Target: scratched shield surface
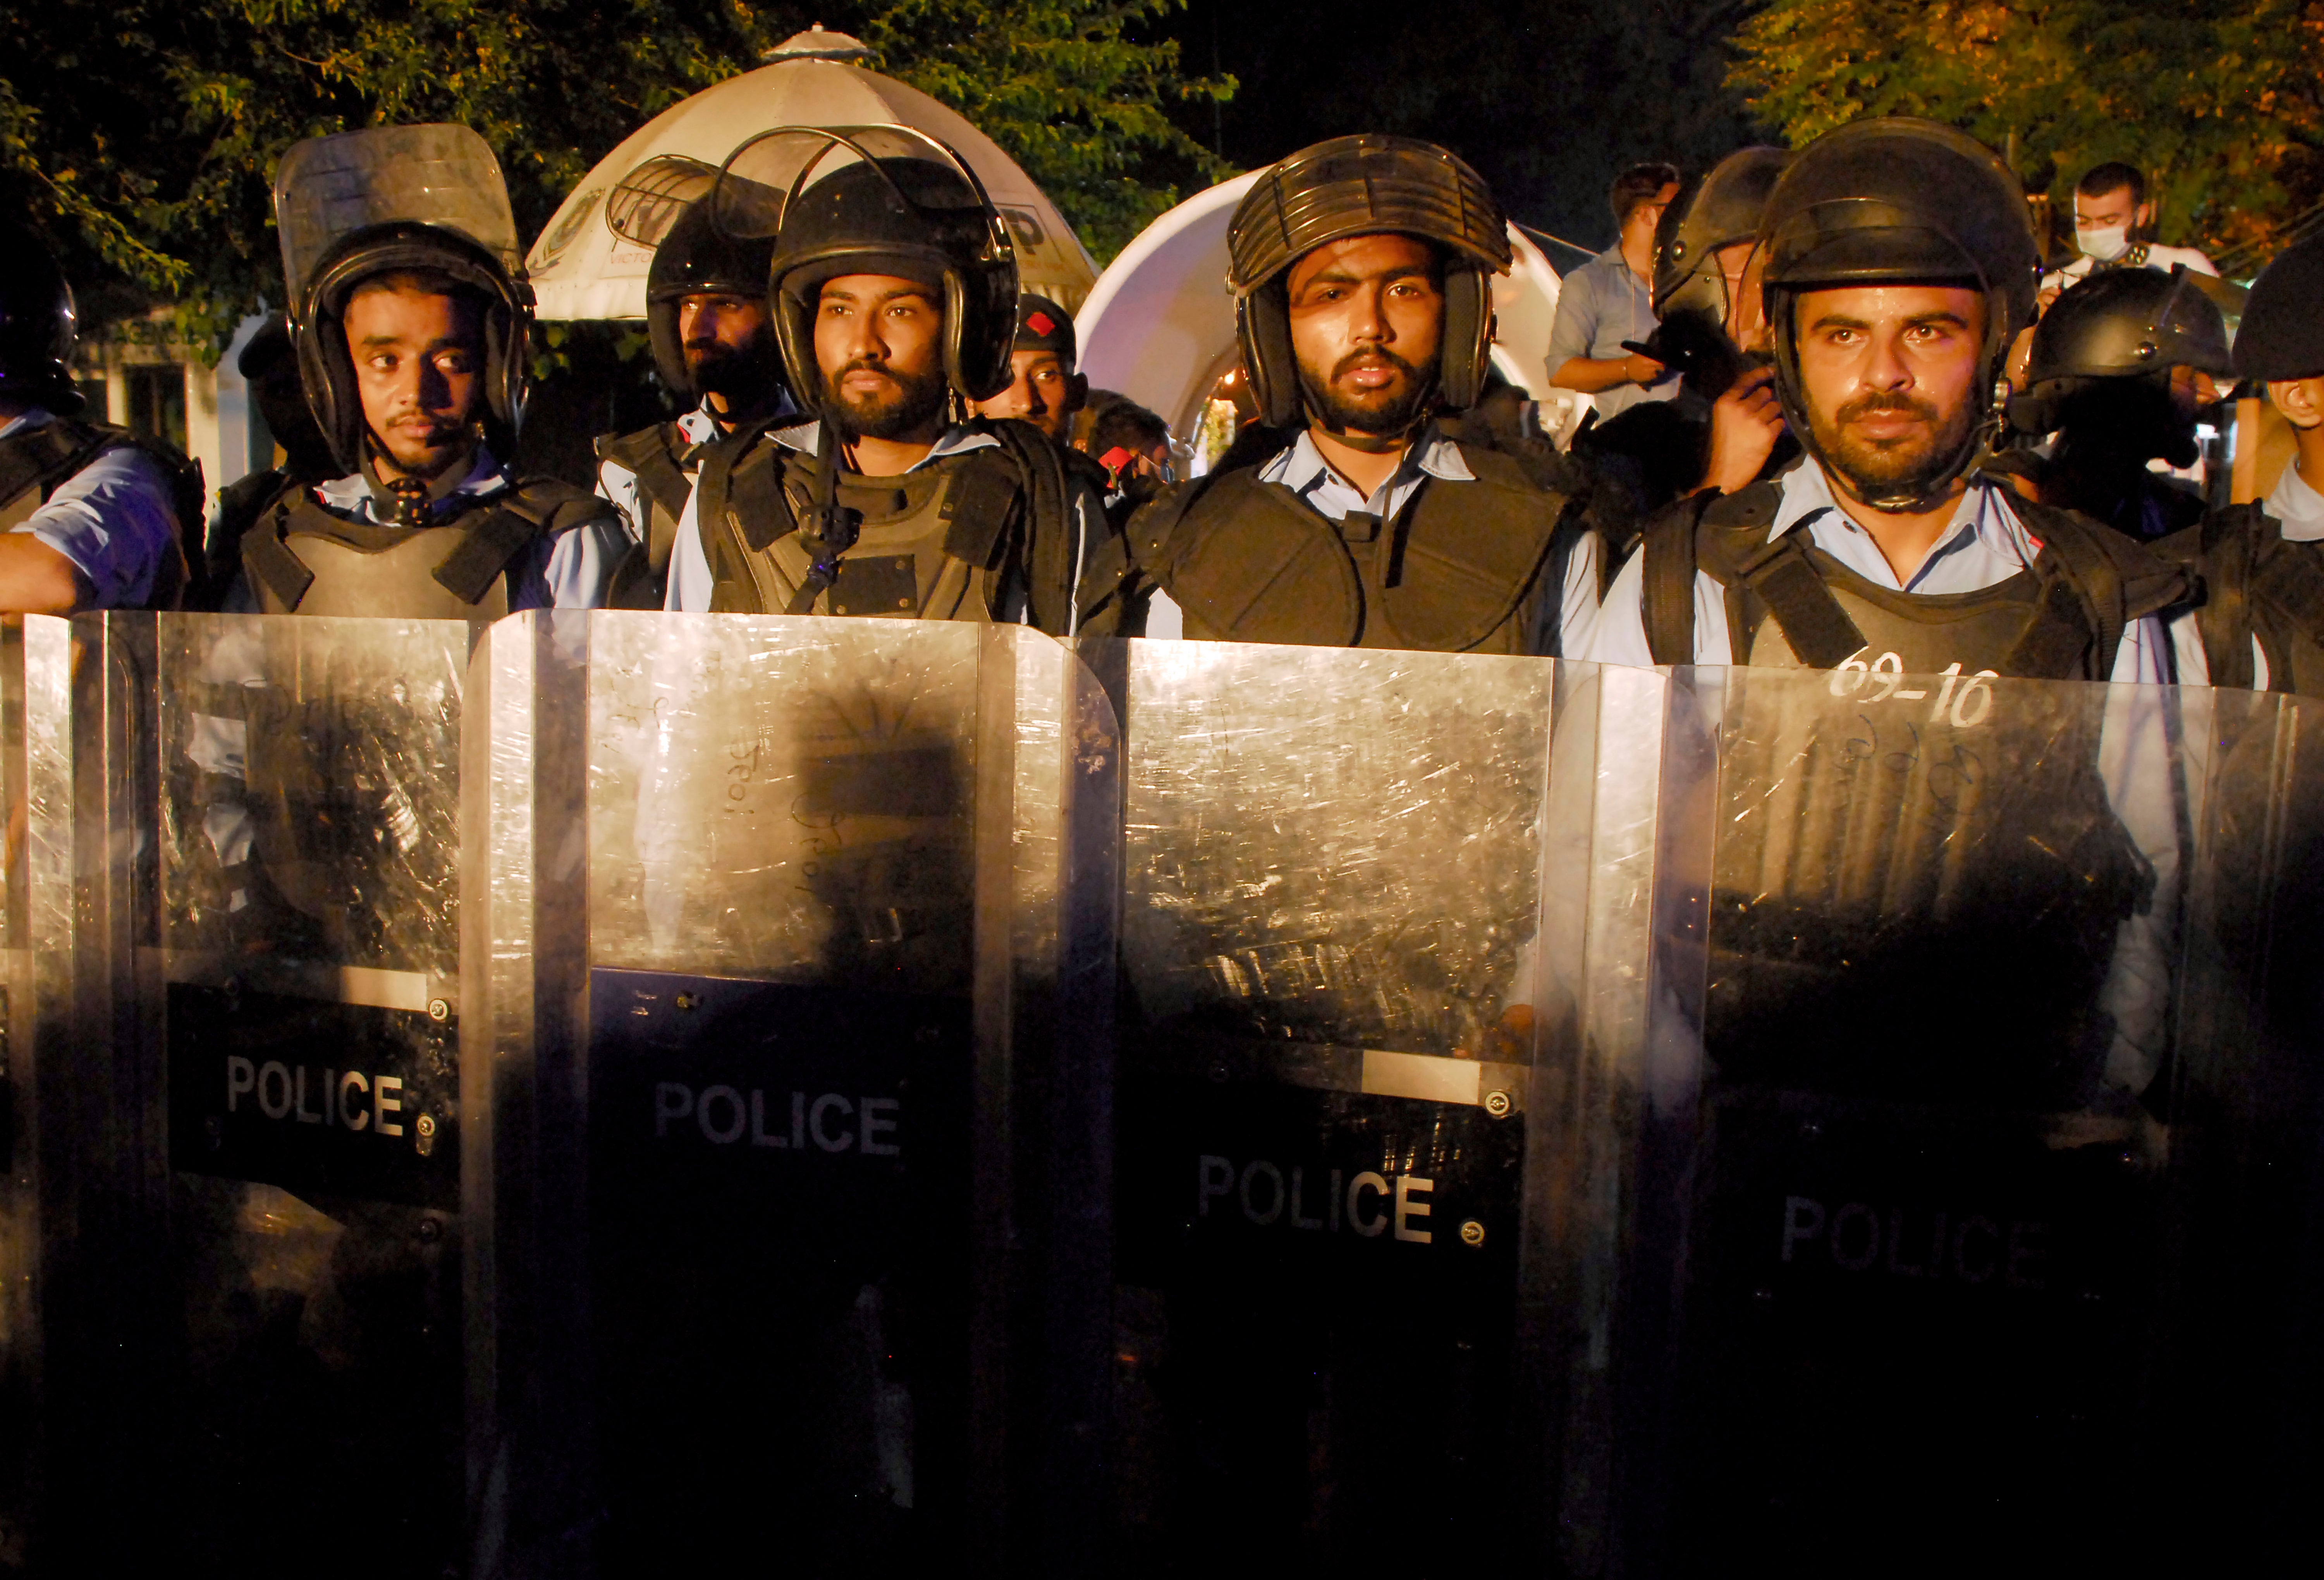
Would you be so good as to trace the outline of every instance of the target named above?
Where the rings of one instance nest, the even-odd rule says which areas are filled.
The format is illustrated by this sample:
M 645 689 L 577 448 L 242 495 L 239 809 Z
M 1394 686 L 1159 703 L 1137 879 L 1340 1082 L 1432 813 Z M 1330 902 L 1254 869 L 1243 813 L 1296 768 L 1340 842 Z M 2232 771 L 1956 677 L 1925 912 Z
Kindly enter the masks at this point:
M 944 622 L 603 614 L 589 621 L 587 765 L 590 1210 L 611 1565 L 635 1567 L 678 1548 L 697 1559 L 751 1548 L 746 1532 L 722 1532 L 717 1511 L 748 1501 L 801 1535 L 809 1567 L 888 1562 L 922 1511 L 956 1495 L 964 1391 L 965 1200 L 976 927 L 980 699 L 997 648 L 990 628 Z M 739 1450 L 728 1428 L 739 1412 L 763 1427 Z M 986 724 L 1010 724 L 1005 699 Z
M 972 837 L 979 639 L 975 628 L 944 622 L 665 621 L 647 616 L 593 621 L 590 684 L 591 956 L 597 964 L 642 969 L 822 981 L 873 975 L 918 993 L 965 993 L 970 958 L 968 870 Z
M 1124 1024 L 1117 1171 L 1119 1348 L 1128 1365 L 1117 1429 L 1128 1528 L 1167 1565 L 1197 1562 L 1209 1529 L 1231 1525 L 1270 1560 L 1406 1565 L 1514 1560 L 1525 1551 L 1524 1521 L 1462 1521 L 1463 1500 L 1514 1510 L 1541 1492 L 1515 1484 L 1511 1419 L 1522 1183 L 1537 958 L 1554 666 L 1548 661 L 1204 643 L 1130 643 L 1116 656 L 1124 702 Z
M 2169 1063 L 2190 768 L 2177 692 L 1868 671 L 1701 670 L 1674 692 L 1715 742 L 1700 1124 L 1688 1248 L 1681 1472 L 1689 1531 L 1791 1541 L 1811 1504 L 1821 1511 L 1817 1550 L 1837 1555 L 1900 1519 L 1902 1488 L 1973 1513 L 1948 1526 L 1948 1551 L 2033 1532 L 2063 1553 L 2081 1527 L 2050 1520 L 2060 1499 L 2102 1495 L 2103 1465 L 2139 1428 L 2137 1392 L 2163 1253 L 2157 1204 L 2169 1151 L 2159 1078 Z
M 254 1509 L 231 1488 L 273 1484 L 301 1511 L 336 1485 L 395 1483 L 407 1489 L 364 1572 L 416 1572 L 452 1561 L 461 1527 L 458 874 L 463 684 L 474 629 L 465 623 L 171 614 L 115 618 L 108 628 L 113 682 L 134 687 L 121 717 L 134 721 L 120 785 L 134 787 L 113 885 L 159 932 L 159 1004 L 140 1026 L 159 1035 L 137 1052 L 167 1097 L 168 1226 L 183 1375 L 177 1413 L 188 1434 L 185 1520 L 171 1538 L 187 1557 L 236 1550 L 262 1575 L 304 1561 L 318 1539 L 312 1518 Z M 150 742 L 156 777 L 145 788 L 139 748 Z

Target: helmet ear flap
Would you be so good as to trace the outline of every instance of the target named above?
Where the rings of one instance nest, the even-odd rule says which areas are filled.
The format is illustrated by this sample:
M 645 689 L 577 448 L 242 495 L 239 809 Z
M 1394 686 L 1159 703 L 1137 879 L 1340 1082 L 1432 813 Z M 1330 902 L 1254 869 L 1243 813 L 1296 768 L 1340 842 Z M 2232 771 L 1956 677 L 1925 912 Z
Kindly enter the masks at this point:
M 1446 403 L 1456 410 L 1473 406 L 1480 394 L 1489 360 L 1494 325 L 1489 278 L 1477 267 L 1455 263 L 1448 267 L 1444 288 L 1445 307 L 1440 357 L 1440 387 Z
M 793 401 L 807 414 L 820 416 L 824 383 L 816 355 L 812 330 L 813 309 L 810 305 L 777 283 L 769 294 L 781 361 Z
M 955 267 L 945 270 L 947 375 L 954 390 L 965 400 L 988 400 L 1008 388 L 1013 378 L 1012 354 L 1016 327 L 1017 280 L 1013 262 L 1004 266 Z
M 1287 300 L 1280 279 L 1269 281 L 1237 300 L 1237 329 L 1244 363 L 1262 424 L 1276 427 L 1291 427 L 1301 419 L 1301 401 L 1296 363 L 1289 335 Z
M 650 297 L 646 314 L 650 348 L 656 370 L 664 385 L 681 399 L 690 400 L 699 398 L 688 378 L 678 333 L 679 303 L 674 299 L 654 299 Z

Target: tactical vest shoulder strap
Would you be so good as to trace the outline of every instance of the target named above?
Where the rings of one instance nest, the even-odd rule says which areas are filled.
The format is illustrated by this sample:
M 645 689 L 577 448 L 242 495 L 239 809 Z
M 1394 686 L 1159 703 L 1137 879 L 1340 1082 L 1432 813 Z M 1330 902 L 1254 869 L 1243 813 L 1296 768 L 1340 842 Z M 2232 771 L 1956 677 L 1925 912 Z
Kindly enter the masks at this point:
M 610 460 L 632 473 L 641 492 L 674 519 L 681 513 L 692 490 L 681 462 L 692 446 L 677 423 L 664 423 L 627 435 L 602 436 L 595 445 L 600 460 Z
M 994 569 L 1005 533 L 1014 515 L 1021 494 L 1019 469 L 1014 461 L 999 449 L 978 449 L 964 456 L 939 510 L 945 525 L 944 553 L 982 569 Z
M 1023 515 L 1027 540 L 1024 546 L 1028 623 L 1053 635 L 1065 635 L 1073 629 L 1077 521 L 1073 507 L 1075 491 L 1057 446 L 1038 429 L 1017 419 L 985 422 L 982 428 L 995 438 L 1018 475 L 1012 486 L 1024 491 L 1028 507 Z M 998 503 L 997 484 L 979 484 L 988 490 L 984 505 Z M 993 547 L 987 546 L 985 561 L 960 555 L 973 563 L 989 564 Z M 965 521 L 968 506 L 964 501 L 959 515 Z
M 2190 586 L 2185 570 L 2136 542 L 2069 510 L 2014 498 L 2010 505 L 2042 547 L 2034 568 L 2046 582 L 2039 614 L 2012 652 L 2006 673 L 2042 679 L 2084 677 L 2103 682 L 2111 676 L 2119 646 L 2130 622 L 2186 601 Z
M 2310 641 L 2324 642 L 2324 565 L 2319 564 L 2319 547 L 2314 542 L 2295 542 L 2282 537 L 2280 525 L 2254 504 L 2243 508 L 2247 524 L 2239 534 L 2249 563 L 2247 595 L 2252 607 L 2246 611 L 2246 634 L 2237 647 L 2247 670 L 2251 666 L 2251 638 L 2256 635 L 2268 653 L 2270 691 L 2292 690 L 2292 651 L 2282 645 L 2285 635 L 2303 636 Z M 2282 620 L 2261 617 L 2263 609 Z
M 1552 485 L 1567 481 L 1561 470 L 1535 468 L 1504 451 L 1455 443 L 1473 481 L 1462 484 L 1425 480 L 1382 537 L 1388 553 L 1373 561 L 1385 629 L 1416 648 L 1443 651 L 1470 651 L 1505 626 L 1528 594 L 1536 591 L 1555 547 L 1580 531 L 1578 492 Z
M 313 573 L 287 545 L 285 538 L 302 514 L 333 519 L 311 496 L 309 491 L 302 487 L 282 496 L 241 539 L 240 557 L 246 577 L 263 588 L 276 604 L 284 609 L 296 609 L 315 579 Z
M 2205 653 L 2207 679 L 2214 686 L 2249 688 L 2255 680 L 2251 645 L 2255 628 L 2252 600 L 2255 559 L 2261 549 L 2260 535 L 2273 530 L 2260 506 L 2248 503 L 2209 513 L 2195 524 L 2149 545 L 2153 555 L 2181 568 L 2189 579 L 2197 631 Z
M 476 603 L 535 537 L 567 531 L 593 520 L 612 521 L 616 514 L 609 501 L 559 480 L 535 476 L 519 480 L 491 504 L 480 519 L 468 526 L 461 543 L 433 570 L 434 580 L 466 603 Z
M 60 486 L 100 455 L 126 442 L 128 436 L 115 429 L 59 419 L 0 440 L 0 505 L 5 505 L 36 488 L 43 501 Z
M 1672 502 L 1646 527 L 1642 549 L 1642 615 L 1650 651 L 1655 664 L 1691 665 L 1696 661 L 1695 583 L 1697 570 L 1708 567 L 1723 586 L 1735 582 L 1741 564 L 1764 548 L 1780 496 L 1778 485 L 1762 482 L 1729 496 L 1704 491 Z M 1748 652 L 1749 631 L 1729 630 L 1733 653 Z
M 1165 493 L 1130 522 L 1131 554 L 1203 629 L 1227 639 L 1345 647 L 1361 637 L 1365 597 L 1353 560 L 1333 525 L 1280 484 L 1261 482 L 1255 468 L 1219 472 Z

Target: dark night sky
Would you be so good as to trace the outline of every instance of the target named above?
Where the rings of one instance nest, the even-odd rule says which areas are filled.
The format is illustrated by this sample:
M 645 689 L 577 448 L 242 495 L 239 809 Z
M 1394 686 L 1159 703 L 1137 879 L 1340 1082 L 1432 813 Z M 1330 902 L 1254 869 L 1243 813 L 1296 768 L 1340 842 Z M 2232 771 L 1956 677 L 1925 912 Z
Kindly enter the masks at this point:
M 1670 158 L 1692 172 L 1754 138 L 1736 100 L 1723 90 L 1725 34 L 1753 7 L 1748 0 L 1607 4 L 1600 0 L 1458 0 L 1434 5 L 1351 0 L 1323 6 L 1276 0 L 1194 0 L 1162 28 L 1181 41 L 1185 69 L 1233 72 L 1241 87 L 1214 128 L 1222 152 L 1241 168 L 1265 162 L 1325 136 L 1360 131 L 1399 132 L 1442 142 L 1478 166 L 1516 219 L 1582 243 L 1602 247 L 1613 238 L 1604 192 L 1621 165 L 1645 158 Z M 1178 118 L 1207 145 L 1214 135 L 1211 109 L 1192 106 Z

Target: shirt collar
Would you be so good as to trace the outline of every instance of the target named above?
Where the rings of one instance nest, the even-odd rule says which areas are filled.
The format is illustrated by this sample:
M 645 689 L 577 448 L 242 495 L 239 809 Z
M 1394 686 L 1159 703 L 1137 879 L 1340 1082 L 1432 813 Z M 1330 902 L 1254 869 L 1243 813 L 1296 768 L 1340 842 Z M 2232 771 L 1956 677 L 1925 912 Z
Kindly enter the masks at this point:
M 54 415 L 44 409 L 36 406 L 30 408 L 19 416 L 5 424 L 0 424 L 0 438 L 22 432 L 28 432 L 49 425 L 56 420 Z
M 936 461 L 975 449 L 999 446 L 998 438 L 969 424 L 955 424 L 944 430 L 927 455 L 907 470 L 908 473 Z M 812 456 L 816 454 L 821 428 L 820 420 L 813 420 L 772 431 L 774 441 L 800 454 Z
M 433 503 L 432 513 L 440 516 L 455 514 L 468 503 L 495 496 L 510 486 L 507 471 L 486 446 L 479 445 L 471 468 L 458 485 Z M 318 485 L 315 491 L 324 504 L 343 513 L 374 523 L 383 519 L 376 496 L 367 478 L 361 472 Z
M 2287 466 L 2263 506 L 2264 512 L 2277 520 L 2282 538 L 2292 541 L 2324 541 L 2324 496 L 2301 475 L 2296 462 Z
M 2006 488 L 1980 473 L 1972 474 L 1950 521 L 1923 560 L 1923 569 L 1968 537 L 1978 537 L 2028 564 L 2039 547 L 2020 540 L 2024 531 L 2008 505 Z M 1781 495 L 1768 537 L 1771 543 L 1796 527 L 1806 526 L 1812 535 L 1819 525 L 1840 531 L 1863 530 L 1839 505 L 1821 464 L 1811 459 L 1793 467 L 1781 479 Z
M 1465 482 L 1476 481 L 1456 445 L 1432 427 L 1403 454 L 1397 470 L 1388 485 L 1392 490 L 1423 473 L 1447 482 Z M 1303 428 L 1294 445 L 1261 467 L 1259 480 L 1281 483 L 1296 492 L 1305 492 L 1333 474 L 1309 431 Z

